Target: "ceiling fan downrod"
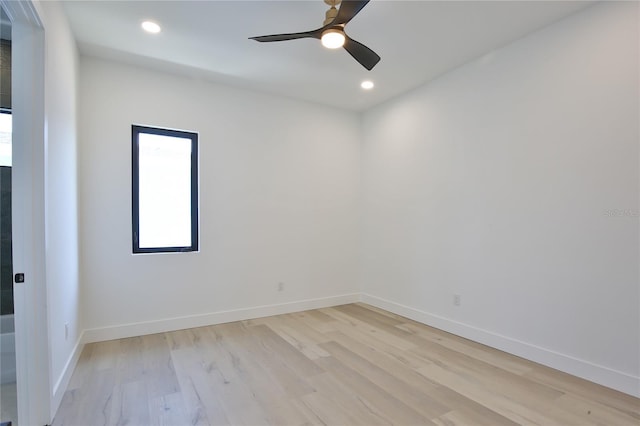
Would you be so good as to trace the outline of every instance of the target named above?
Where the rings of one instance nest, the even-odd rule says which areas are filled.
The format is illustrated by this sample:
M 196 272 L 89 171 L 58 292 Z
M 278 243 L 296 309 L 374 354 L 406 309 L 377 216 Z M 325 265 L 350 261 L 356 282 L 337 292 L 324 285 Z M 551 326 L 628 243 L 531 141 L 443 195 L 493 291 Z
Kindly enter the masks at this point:
M 329 24 L 334 21 L 334 20 L 338 14 L 338 9 L 335 7 L 341 3 L 341 0 L 324 0 L 325 3 L 330 6 L 325 15 L 326 18 L 323 23 L 323 27 Z

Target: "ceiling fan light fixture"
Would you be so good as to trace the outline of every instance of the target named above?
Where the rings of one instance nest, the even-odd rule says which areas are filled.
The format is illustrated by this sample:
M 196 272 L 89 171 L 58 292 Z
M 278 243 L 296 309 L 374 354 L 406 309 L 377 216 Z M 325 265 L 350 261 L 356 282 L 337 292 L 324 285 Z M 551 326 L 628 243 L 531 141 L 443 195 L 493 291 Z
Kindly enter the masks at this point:
M 324 31 L 321 38 L 321 42 L 323 46 L 329 49 L 335 49 L 343 47 L 346 39 L 343 31 L 335 28 L 331 28 Z

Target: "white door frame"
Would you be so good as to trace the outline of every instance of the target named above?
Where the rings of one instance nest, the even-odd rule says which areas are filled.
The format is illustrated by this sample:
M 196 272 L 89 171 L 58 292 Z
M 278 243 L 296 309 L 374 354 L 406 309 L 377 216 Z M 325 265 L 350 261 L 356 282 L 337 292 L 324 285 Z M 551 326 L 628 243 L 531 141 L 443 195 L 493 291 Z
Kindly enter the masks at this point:
M 51 422 L 51 399 L 45 258 L 45 61 L 45 32 L 38 4 L 28 0 L 16 1 L 0 0 L 12 23 L 12 110 L 13 114 L 12 199 L 13 265 L 14 273 L 21 272 L 25 273 L 25 283 L 14 284 L 14 296 L 18 406 L 19 424 L 39 426 Z

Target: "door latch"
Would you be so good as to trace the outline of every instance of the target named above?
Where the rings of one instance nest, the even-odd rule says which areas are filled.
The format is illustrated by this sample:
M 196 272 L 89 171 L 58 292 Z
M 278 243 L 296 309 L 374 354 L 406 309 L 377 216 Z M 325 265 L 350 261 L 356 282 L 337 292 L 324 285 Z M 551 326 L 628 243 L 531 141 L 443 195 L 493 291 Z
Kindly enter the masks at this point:
M 24 283 L 25 279 L 25 277 L 24 273 L 16 273 L 14 279 L 15 283 Z

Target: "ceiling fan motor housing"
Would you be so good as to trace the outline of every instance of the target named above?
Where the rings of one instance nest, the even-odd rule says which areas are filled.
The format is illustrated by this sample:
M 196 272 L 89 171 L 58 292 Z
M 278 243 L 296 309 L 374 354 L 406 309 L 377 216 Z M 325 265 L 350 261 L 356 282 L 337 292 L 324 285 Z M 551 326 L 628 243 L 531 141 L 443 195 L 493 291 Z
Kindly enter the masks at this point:
M 336 17 L 338 14 L 338 10 L 335 5 L 331 5 L 331 6 L 327 11 L 325 15 L 325 19 L 323 25 L 327 25 L 332 22 Z M 329 3 L 329 1 L 325 0 L 326 3 Z

